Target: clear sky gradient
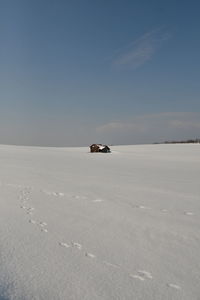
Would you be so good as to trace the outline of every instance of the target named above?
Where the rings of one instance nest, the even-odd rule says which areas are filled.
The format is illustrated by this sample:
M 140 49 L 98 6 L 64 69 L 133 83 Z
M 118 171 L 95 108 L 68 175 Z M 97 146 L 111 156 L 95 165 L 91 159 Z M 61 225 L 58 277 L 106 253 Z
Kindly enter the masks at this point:
M 200 138 L 200 20 L 199 16 L 200 6 L 199 1 L 182 1 L 142 0 L 138 1 L 102 0 L 66 0 L 0 0 L 0 143 L 49 146 L 84 146 L 92 143 L 123 144 L 148 143 L 176 139 Z

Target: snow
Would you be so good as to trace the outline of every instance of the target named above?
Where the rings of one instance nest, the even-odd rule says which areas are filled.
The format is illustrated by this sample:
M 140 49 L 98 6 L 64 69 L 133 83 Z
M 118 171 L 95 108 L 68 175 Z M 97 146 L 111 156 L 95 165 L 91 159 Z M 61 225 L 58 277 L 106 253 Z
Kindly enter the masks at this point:
M 200 171 L 200 145 L 180 144 L 176 145 L 111 146 L 112 153 L 89 153 L 89 148 L 48 148 L 9 146 L 0 145 L 0 300 L 17 299 L 21 300 L 38 299 L 97 300 L 95 299 L 122 300 L 195 300 L 200 299 L 199 287 L 200 277 L 200 189 L 199 185 Z

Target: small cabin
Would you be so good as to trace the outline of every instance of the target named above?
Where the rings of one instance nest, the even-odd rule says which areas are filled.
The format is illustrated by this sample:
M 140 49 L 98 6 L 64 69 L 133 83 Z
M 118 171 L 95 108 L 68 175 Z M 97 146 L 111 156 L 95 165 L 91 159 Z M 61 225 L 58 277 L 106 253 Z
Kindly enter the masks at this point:
M 93 152 L 91 153 L 96 152 L 109 153 L 111 152 L 110 148 L 106 145 L 98 144 L 92 144 L 90 147 L 90 152 Z

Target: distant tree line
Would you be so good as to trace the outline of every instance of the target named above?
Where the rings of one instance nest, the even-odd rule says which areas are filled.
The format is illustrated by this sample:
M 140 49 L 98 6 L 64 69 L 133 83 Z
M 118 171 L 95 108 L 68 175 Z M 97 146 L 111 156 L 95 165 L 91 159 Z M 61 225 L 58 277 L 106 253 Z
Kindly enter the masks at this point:
M 193 139 L 178 141 L 165 141 L 161 143 L 153 143 L 156 144 L 164 144 L 162 143 L 167 144 L 175 144 L 179 143 L 177 144 L 181 143 L 179 144 L 186 143 L 200 143 L 200 139 L 198 137 L 197 139 Z

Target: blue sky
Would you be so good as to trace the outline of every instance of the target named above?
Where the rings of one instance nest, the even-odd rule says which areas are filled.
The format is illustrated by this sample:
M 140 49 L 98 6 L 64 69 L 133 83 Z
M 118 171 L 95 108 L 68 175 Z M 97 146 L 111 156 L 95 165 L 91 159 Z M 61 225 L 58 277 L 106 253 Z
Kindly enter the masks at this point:
M 200 6 L 199 1 L 122 1 L 104 0 L 98 1 L 24 0 L 0 0 L 0 7 L 0 136 L 0 143 L 51 146 L 82 146 L 97 142 L 112 144 L 124 144 L 147 143 L 172 139 L 183 139 L 200 137 L 200 67 L 200 20 L 199 16 Z

